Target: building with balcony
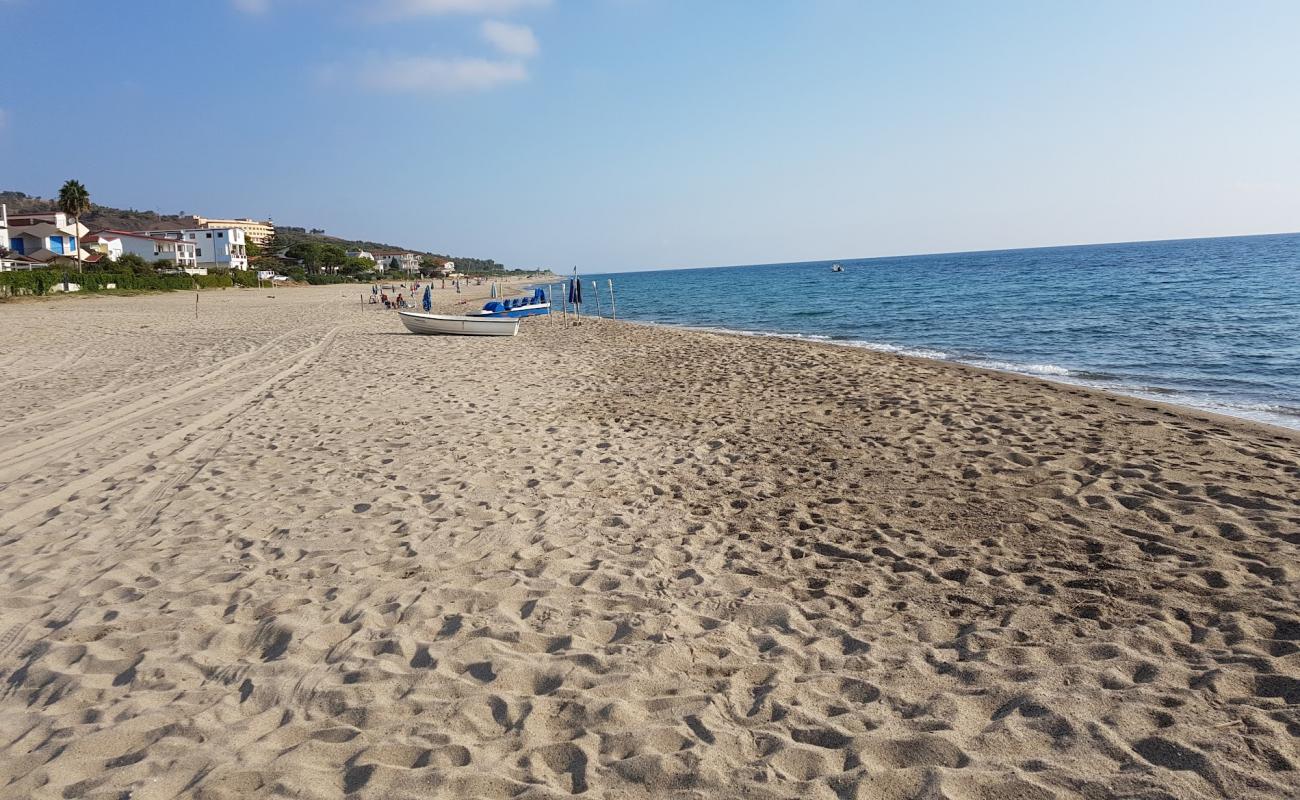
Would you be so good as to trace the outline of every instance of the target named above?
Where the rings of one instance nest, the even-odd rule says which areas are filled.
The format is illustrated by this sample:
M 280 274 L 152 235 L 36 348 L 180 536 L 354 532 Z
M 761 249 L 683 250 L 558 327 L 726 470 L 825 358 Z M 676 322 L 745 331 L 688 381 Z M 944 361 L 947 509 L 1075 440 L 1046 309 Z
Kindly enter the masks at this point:
M 147 236 L 188 242 L 194 245 L 196 262 L 200 266 L 210 269 L 214 268 L 238 270 L 247 270 L 249 265 L 246 250 L 246 232 L 240 227 L 218 228 L 169 228 L 139 232 Z
M 264 221 L 245 218 L 231 219 L 215 219 L 193 216 L 188 227 L 196 229 L 221 229 L 238 228 L 244 231 L 246 241 L 264 247 L 270 244 L 275 234 L 275 228 L 273 222 L 269 220 Z
M 136 255 L 149 262 L 165 261 L 170 262 L 175 270 L 198 275 L 207 275 L 207 268 L 196 261 L 196 245 L 184 240 L 152 236 L 137 232 L 105 230 L 88 234 L 87 246 L 98 257 L 105 257 L 114 262 L 126 253 Z
M 420 268 L 420 256 L 413 253 L 397 251 L 389 251 L 385 252 L 375 252 L 373 255 L 380 269 L 387 270 L 395 268 L 410 273 L 417 273 Z

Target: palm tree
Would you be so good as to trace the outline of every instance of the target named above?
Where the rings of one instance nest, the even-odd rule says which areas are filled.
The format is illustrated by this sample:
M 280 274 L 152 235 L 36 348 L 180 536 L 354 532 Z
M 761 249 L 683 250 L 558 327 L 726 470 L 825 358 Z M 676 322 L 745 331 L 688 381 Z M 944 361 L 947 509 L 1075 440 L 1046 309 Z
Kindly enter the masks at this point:
M 74 235 L 74 246 L 79 274 L 82 270 L 81 247 L 79 225 L 79 219 L 81 215 L 91 210 L 91 205 L 89 192 L 81 182 L 69 179 L 60 189 L 58 200 L 58 209 L 73 219 Z

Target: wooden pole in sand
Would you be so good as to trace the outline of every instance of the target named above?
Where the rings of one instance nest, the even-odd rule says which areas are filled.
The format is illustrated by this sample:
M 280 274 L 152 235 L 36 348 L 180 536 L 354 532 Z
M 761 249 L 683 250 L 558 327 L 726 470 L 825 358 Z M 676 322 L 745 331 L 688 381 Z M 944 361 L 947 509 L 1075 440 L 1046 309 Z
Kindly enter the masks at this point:
M 616 321 L 616 307 L 614 291 L 612 279 L 608 279 L 608 287 L 610 295 L 611 309 L 611 319 Z
M 596 300 L 597 310 L 597 316 L 600 316 L 601 309 L 599 297 L 598 284 L 596 280 L 592 280 L 593 288 L 593 292 Z
M 195 318 L 198 319 L 199 309 L 199 293 L 196 289 L 195 294 Z

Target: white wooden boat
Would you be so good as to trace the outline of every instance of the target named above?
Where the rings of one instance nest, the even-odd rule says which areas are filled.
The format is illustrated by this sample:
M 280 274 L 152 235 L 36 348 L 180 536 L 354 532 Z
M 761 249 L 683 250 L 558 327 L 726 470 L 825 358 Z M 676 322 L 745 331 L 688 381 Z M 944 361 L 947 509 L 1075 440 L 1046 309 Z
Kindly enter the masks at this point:
M 520 318 L 498 317 L 477 317 L 444 315 L 404 311 L 400 311 L 399 315 L 406 328 L 413 333 L 422 334 L 491 336 L 513 336 L 517 334 Z

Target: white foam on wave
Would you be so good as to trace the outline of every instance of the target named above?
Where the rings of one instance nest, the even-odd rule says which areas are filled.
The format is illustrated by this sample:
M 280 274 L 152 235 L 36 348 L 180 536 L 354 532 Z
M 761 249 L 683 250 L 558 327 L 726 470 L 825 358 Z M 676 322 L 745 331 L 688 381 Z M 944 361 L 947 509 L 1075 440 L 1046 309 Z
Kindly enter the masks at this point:
M 843 340 L 835 343 L 843 345 L 880 352 L 938 360 L 949 360 L 949 354 L 942 351 L 919 348 L 910 348 L 884 343 L 859 340 Z
M 697 326 L 681 324 L 648 322 L 639 324 L 647 324 L 666 327 L 675 327 L 704 332 L 751 337 L 831 342 L 833 337 L 817 334 L 787 333 L 763 331 L 740 330 L 714 326 Z
M 1072 371 L 1067 368 L 1051 364 L 1023 364 L 1010 362 L 987 360 L 971 360 L 964 362 L 972 365 L 991 369 L 1033 375 L 1060 377 L 1068 377 L 1072 375 Z

